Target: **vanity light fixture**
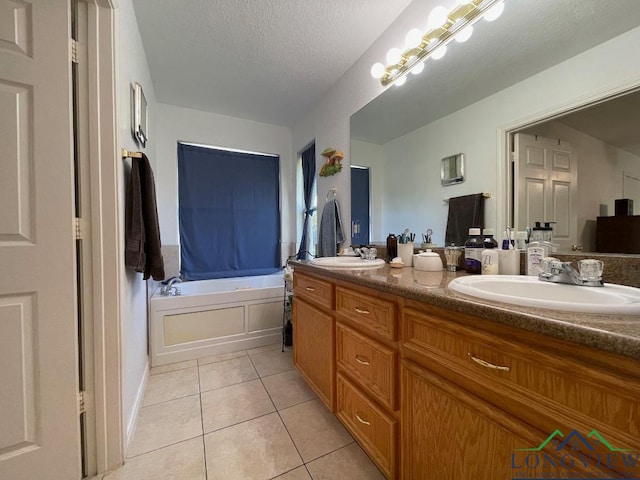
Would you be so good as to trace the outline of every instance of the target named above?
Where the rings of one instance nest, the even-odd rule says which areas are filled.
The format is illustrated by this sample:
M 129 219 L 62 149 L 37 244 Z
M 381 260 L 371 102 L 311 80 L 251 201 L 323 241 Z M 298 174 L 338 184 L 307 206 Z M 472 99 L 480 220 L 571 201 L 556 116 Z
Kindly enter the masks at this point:
M 440 59 L 445 55 L 448 43 L 454 39 L 460 43 L 469 39 L 473 30 L 472 25 L 483 17 L 488 21 L 493 21 L 501 15 L 506 0 L 458 0 L 455 6 L 449 13 L 443 6 L 438 6 L 433 9 L 428 18 L 426 31 L 423 35 L 419 29 L 410 29 L 405 39 L 404 52 L 397 48 L 390 49 L 386 56 L 386 66 L 381 63 L 374 64 L 371 69 L 371 75 L 375 78 L 380 80 L 383 86 L 394 83 L 400 87 L 406 80 L 405 75 L 410 71 L 417 74 L 423 70 L 425 61 L 430 57 L 434 59 Z

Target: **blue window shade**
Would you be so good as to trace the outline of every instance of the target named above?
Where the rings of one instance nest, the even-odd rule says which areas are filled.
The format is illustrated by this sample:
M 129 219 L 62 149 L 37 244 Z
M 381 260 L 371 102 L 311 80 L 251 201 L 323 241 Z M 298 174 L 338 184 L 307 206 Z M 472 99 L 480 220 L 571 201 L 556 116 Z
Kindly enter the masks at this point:
M 181 273 L 184 279 L 193 280 L 270 274 L 280 271 L 279 157 L 244 153 L 200 147 L 178 143 L 179 219 L 181 250 Z

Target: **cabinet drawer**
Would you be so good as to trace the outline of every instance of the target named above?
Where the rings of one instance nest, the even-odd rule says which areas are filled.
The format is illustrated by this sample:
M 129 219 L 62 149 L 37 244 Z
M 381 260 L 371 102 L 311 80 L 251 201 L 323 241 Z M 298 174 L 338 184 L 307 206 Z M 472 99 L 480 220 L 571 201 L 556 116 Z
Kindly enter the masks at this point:
M 395 478 L 396 470 L 397 421 L 385 413 L 380 409 L 341 374 L 337 375 L 337 416 L 349 430 L 358 440 L 385 475 L 389 478 Z
M 397 364 L 397 352 L 364 335 L 340 323 L 337 323 L 336 340 L 336 356 L 337 364 L 343 369 L 362 387 L 392 411 L 396 409 L 397 393 L 395 373 Z
M 330 310 L 332 310 L 334 302 L 333 289 L 333 284 L 301 273 L 296 272 L 293 279 L 294 287 L 294 295 L 302 297 L 315 304 Z
M 552 422 L 570 423 L 569 427 L 577 428 L 579 423 L 590 424 L 589 428 L 603 429 L 611 436 L 606 439 L 619 443 L 616 447 L 637 449 L 640 445 L 640 394 L 638 385 L 611 372 L 575 362 L 570 355 L 564 356 L 544 352 L 543 341 L 535 347 L 507 340 L 500 336 L 458 324 L 450 318 L 438 315 L 435 308 L 433 314 L 408 308 L 403 310 L 403 348 L 407 356 L 427 358 L 429 368 L 443 372 L 456 372 L 467 380 L 465 387 L 471 389 L 532 424 L 544 428 L 550 428 Z
M 336 292 L 336 312 L 355 322 L 373 334 L 379 335 L 392 341 L 397 340 L 396 305 L 392 302 L 370 296 L 351 290 L 341 287 L 337 287 Z

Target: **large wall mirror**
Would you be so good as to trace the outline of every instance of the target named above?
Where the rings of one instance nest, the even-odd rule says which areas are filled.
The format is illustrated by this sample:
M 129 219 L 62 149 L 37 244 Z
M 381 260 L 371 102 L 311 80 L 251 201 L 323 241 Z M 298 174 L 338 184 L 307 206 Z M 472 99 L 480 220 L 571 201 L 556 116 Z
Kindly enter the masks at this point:
M 631 46 L 640 40 L 640 2 L 633 0 L 606 2 L 598 0 L 508 0 L 502 17 L 493 23 L 478 22 L 468 43 L 452 46 L 442 60 L 429 60 L 421 75 L 411 76 L 403 87 L 391 87 L 351 117 L 351 163 L 370 168 L 371 242 L 383 242 L 388 233 L 398 233 L 407 228 L 419 235 L 432 228 L 434 244 L 444 245 L 449 197 L 483 192 L 491 195 L 485 202 L 485 226 L 501 229 L 514 223 L 519 230 L 535 221 L 550 221 L 544 206 L 550 202 L 526 187 L 518 177 L 527 173 L 513 164 L 514 149 L 535 142 L 552 142 L 570 149 L 570 162 L 578 164 L 572 187 L 561 194 L 569 196 L 568 208 L 555 228 L 562 252 L 580 244 L 585 251 L 595 251 L 595 225 L 597 216 L 614 215 L 614 200 L 638 195 L 640 172 L 640 92 L 640 79 L 637 68 L 623 71 L 635 55 Z M 441 159 L 463 151 L 465 156 L 465 182 L 444 187 L 440 181 Z M 636 215 L 640 213 L 640 197 L 634 201 Z

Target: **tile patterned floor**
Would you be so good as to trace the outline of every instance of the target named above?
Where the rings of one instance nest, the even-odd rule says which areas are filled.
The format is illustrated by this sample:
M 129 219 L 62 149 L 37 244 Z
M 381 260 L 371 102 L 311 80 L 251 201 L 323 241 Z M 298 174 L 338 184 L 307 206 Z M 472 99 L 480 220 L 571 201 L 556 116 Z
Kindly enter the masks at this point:
M 350 435 L 318 399 L 293 367 L 291 349 L 281 352 L 280 344 L 172 364 L 152 369 L 136 429 L 124 467 L 103 476 L 104 480 L 262 480 L 384 480 L 383 476 Z

